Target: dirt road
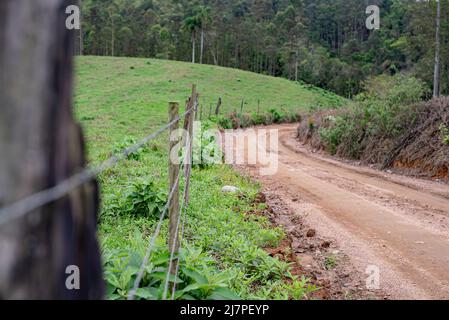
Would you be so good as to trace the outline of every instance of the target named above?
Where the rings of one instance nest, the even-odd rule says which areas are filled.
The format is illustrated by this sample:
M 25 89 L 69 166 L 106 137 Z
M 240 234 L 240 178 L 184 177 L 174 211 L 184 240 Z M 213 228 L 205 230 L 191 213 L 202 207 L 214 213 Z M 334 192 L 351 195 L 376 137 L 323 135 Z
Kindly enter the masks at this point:
M 368 268 L 374 266 L 380 270 L 380 288 L 393 299 L 449 299 L 449 185 L 441 183 L 411 178 L 344 163 L 328 157 L 310 153 L 295 140 L 296 126 L 292 125 L 272 126 L 280 131 L 279 168 L 274 176 L 259 176 L 258 166 L 248 166 L 249 171 L 265 188 L 278 194 L 281 199 L 321 235 L 334 241 L 341 252 L 350 257 L 351 262 L 361 275 L 365 274 Z

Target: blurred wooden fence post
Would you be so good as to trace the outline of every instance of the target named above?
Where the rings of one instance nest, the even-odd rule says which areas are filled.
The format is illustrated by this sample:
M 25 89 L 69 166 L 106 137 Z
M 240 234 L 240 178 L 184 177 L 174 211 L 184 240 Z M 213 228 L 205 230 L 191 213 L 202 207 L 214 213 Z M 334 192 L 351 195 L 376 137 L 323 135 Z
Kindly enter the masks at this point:
M 176 236 L 177 232 L 177 225 L 179 218 L 180 211 L 179 200 L 180 168 L 178 153 L 172 154 L 179 142 L 179 105 L 178 103 L 173 102 L 169 104 L 169 122 L 173 122 L 177 117 L 178 119 L 170 126 L 169 137 L 169 194 L 173 194 L 169 206 L 169 240 L 168 244 L 170 253 L 174 249 L 176 254 L 179 249 L 179 237 Z M 176 272 L 176 260 L 172 260 L 172 273 Z M 172 159 L 174 157 L 177 159 Z
M 215 112 L 215 114 L 217 117 L 220 113 L 220 109 L 222 104 L 222 99 L 221 96 L 218 100 Z
M 65 24 L 67 17 L 65 10 L 72 1 L 58 0 L 24 1 L 1 0 L 0 5 L 0 148 L 2 155 L 0 159 L 0 207 L 6 206 L 35 193 L 52 187 L 78 172 L 86 166 L 85 148 L 81 127 L 75 123 L 72 113 L 72 66 L 74 42 L 76 30 L 68 31 Z M 97 183 L 91 182 L 73 191 L 59 200 L 32 212 L 0 228 L 0 299 L 103 299 L 103 278 L 99 248 L 96 237 L 97 213 L 99 201 Z

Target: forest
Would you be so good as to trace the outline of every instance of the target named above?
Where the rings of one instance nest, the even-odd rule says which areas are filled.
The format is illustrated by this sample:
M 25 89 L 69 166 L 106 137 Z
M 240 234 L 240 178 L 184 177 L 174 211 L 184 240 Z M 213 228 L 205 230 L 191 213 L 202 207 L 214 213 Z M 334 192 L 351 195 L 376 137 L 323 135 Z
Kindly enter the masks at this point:
M 433 81 L 434 64 L 436 1 L 394 0 L 230 0 L 226 1 L 208 0 L 83 0 L 82 5 L 82 30 L 79 37 L 78 53 L 89 55 L 146 57 L 219 65 L 306 82 L 335 92 L 346 97 L 351 97 L 360 92 L 366 79 L 381 74 L 393 75 L 400 72 L 406 72 L 423 80 L 431 86 Z M 441 1 L 441 93 L 449 94 L 449 1 Z M 367 18 L 366 9 L 368 5 L 379 5 L 382 24 L 380 30 L 367 30 L 365 23 Z

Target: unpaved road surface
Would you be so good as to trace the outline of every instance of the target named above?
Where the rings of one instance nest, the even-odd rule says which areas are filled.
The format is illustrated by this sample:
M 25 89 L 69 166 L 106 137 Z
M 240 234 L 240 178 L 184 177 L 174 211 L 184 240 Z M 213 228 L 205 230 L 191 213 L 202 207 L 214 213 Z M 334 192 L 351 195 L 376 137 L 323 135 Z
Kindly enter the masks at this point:
M 295 139 L 296 125 L 281 125 L 267 128 L 279 129 L 279 166 L 276 175 L 260 176 L 259 165 L 247 165 L 250 174 L 266 188 L 280 195 L 281 199 L 322 236 L 327 237 L 337 244 L 340 251 L 351 259 L 351 263 L 360 275 L 367 277 L 367 269 L 378 268 L 380 272 L 380 289 L 392 299 L 449 299 L 449 184 L 441 183 L 407 177 L 341 162 L 326 156 L 314 154 L 307 150 Z

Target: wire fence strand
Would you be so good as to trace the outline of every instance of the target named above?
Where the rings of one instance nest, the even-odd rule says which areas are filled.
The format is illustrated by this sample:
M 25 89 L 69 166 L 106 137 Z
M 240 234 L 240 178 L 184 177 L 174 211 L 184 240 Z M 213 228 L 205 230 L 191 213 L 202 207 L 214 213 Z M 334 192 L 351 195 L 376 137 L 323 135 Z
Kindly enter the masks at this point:
M 180 219 L 182 219 L 181 235 L 179 239 L 180 246 L 179 248 L 179 252 L 181 252 L 182 244 L 184 238 L 186 219 L 187 221 L 187 208 L 189 204 L 187 203 L 183 203 L 184 206 L 182 211 L 181 212 Z M 179 255 L 176 263 L 175 276 L 175 280 L 173 284 L 172 290 L 172 294 L 171 299 L 175 301 L 175 296 L 177 288 L 177 283 L 179 275 L 180 262 Z M 192 151 L 193 145 L 193 137 L 190 137 L 190 138 L 187 143 L 189 144 L 190 156 L 190 160 L 192 165 L 193 159 L 193 155 Z M 196 113 L 198 112 L 198 98 L 195 102 L 194 108 Z M 184 191 L 184 195 L 183 200 L 187 199 L 186 195 L 189 189 L 185 189 Z M 172 259 L 171 257 L 170 264 L 171 266 Z M 187 173 L 191 175 L 191 172 Z M 178 230 L 178 225 L 177 228 Z
M 173 198 L 175 190 L 178 188 L 180 180 L 181 170 L 178 174 L 176 181 L 172 188 L 167 202 L 159 218 L 157 226 L 149 244 L 147 248 L 145 256 L 139 269 L 139 271 L 132 290 L 130 291 L 128 296 L 128 300 L 134 300 L 136 294 L 140 284 L 143 278 L 146 266 L 152 253 L 155 242 L 160 233 L 164 219 Z
M 161 215 L 157 226 L 155 232 L 152 237 L 144 258 L 141 265 L 136 279 L 133 288 L 130 292 L 128 296 L 128 300 L 134 300 L 141 282 L 143 278 L 146 266 L 151 256 L 155 242 L 161 230 L 165 215 L 166 215 L 174 194 L 174 192 L 179 185 L 181 175 L 184 175 L 184 179 L 185 177 L 185 170 L 180 170 L 177 177 L 176 181 L 170 193 L 169 200 L 166 205 Z M 178 233 L 181 215 L 179 215 L 176 227 L 175 235 L 176 234 L 171 251 L 169 266 L 167 273 L 167 281 L 164 287 L 163 300 L 166 300 L 166 298 L 168 287 L 168 282 L 171 271 L 172 262 L 174 257 L 174 253 L 177 240 Z M 190 137 L 186 141 L 185 147 L 191 148 Z M 183 116 L 187 115 L 195 109 L 191 107 Z M 184 208 L 185 201 L 183 199 L 181 210 Z M 188 188 L 184 188 L 184 196 L 186 193 Z M 181 166 L 181 167 L 185 167 L 185 160 Z
M 170 259 L 165 282 L 163 296 L 163 300 L 167 299 L 170 275 L 172 270 L 172 264 L 174 257 L 176 246 L 178 239 L 181 240 L 178 233 L 180 224 L 183 216 L 185 218 L 185 212 L 187 208 L 186 197 L 188 190 L 188 185 L 184 190 L 183 198 L 180 211 L 181 213 L 178 217 L 177 224 L 176 222 L 175 236 L 172 247 L 170 249 Z M 178 278 L 179 266 L 179 254 L 181 246 L 178 249 L 178 255 L 175 272 L 175 281 L 173 285 L 172 300 L 176 291 L 176 283 Z M 186 156 L 189 155 L 190 159 L 187 160 L 191 162 L 192 151 L 191 153 L 192 144 L 191 137 L 186 139 L 186 149 L 188 150 Z M 185 167 L 182 171 L 186 174 Z M 187 180 L 187 176 L 183 176 L 186 178 Z
M 170 276 L 172 269 L 172 263 L 174 259 L 176 244 L 178 240 L 178 234 L 181 218 L 181 213 L 178 218 L 175 232 L 175 236 L 172 247 L 170 249 L 170 259 L 166 277 L 165 282 L 163 295 L 162 300 L 167 300 L 167 298 L 169 283 Z M 185 211 L 184 210 L 185 204 L 186 204 L 184 199 L 182 202 L 181 208 L 181 212 Z M 179 255 L 178 257 L 178 263 L 179 261 Z M 174 284 L 175 286 L 176 284 L 176 280 Z
M 192 112 L 192 109 L 186 111 L 183 115 L 177 116 L 174 120 L 160 128 L 155 132 L 147 136 L 134 145 L 126 149 L 119 155 L 115 155 L 108 159 L 98 166 L 94 168 L 88 168 L 81 172 L 61 182 L 55 186 L 46 190 L 37 193 L 18 201 L 11 205 L 0 209 L 0 227 L 14 220 L 18 219 L 35 210 L 43 206 L 60 199 L 73 190 L 87 183 L 108 169 L 113 167 L 118 163 L 123 160 L 149 142 L 159 136 L 182 118 Z

